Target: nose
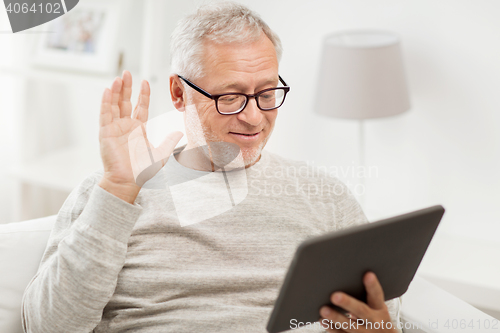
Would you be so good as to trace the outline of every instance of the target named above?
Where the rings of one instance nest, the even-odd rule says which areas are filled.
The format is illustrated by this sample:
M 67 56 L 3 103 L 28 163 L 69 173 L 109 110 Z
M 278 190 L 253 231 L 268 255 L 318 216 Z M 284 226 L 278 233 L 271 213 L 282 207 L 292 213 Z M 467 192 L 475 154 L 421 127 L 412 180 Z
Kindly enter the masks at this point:
M 249 125 L 256 126 L 260 124 L 262 120 L 263 117 L 262 112 L 257 106 L 257 102 L 256 102 L 255 98 L 249 98 L 248 102 L 243 111 L 237 114 L 237 118 L 242 121 L 248 123 Z

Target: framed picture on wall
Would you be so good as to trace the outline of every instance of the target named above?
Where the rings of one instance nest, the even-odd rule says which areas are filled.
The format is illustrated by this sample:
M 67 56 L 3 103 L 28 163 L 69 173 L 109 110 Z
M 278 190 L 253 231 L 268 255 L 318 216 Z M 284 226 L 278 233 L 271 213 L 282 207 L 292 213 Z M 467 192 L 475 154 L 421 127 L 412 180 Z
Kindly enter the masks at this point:
M 69 70 L 105 74 L 114 73 L 118 66 L 119 56 L 118 47 L 116 42 L 119 26 L 120 9 L 116 2 L 103 2 L 95 2 L 79 3 L 73 10 L 47 24 L 47 33 L 39 34 L 36 42 L 32 60 L 32 64 L 37 67 L 46 67 L 64 70 Z

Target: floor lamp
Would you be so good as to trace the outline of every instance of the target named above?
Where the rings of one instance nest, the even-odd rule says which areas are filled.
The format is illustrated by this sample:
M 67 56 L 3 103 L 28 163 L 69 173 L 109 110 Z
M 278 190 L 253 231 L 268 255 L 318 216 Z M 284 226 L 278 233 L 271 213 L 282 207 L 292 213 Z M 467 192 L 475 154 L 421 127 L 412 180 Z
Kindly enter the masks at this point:
M 356 30 L 335 33 L 328 35 L 324 40 L 320 68 L 316 102 L 316 112 L 329 117 L 358 120 L 359 128 L 359 165 L 365 168 L 365 136 L 364 121 L 367 119 L 387 117 L 403 113 L 410 108 L 409 97 L 398 36 L 390 32 L 375 30 Z M 362 176 L 359 183 L 364 187 L 364 180 Z M 363 195 L 360 200 L 363 204 Z

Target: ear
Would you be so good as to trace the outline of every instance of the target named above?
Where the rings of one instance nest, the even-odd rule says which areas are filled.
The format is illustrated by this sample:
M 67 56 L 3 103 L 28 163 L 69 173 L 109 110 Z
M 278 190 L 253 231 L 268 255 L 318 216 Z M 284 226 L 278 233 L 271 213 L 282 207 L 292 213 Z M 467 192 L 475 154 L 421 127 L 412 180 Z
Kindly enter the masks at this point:
M 183 112 L 185 111 L 184 87 L 180 81 L 180 79 L 177 75 L 173 74 L 171 74 L 169 78 L 170 88 L 171 98 L 174 106 L 178 111 Z

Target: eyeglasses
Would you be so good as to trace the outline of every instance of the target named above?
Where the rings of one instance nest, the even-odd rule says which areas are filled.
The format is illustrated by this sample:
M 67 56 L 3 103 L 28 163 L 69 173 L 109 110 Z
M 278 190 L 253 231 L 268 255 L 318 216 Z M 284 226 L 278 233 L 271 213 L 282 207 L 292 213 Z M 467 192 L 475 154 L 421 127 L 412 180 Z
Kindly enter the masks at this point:
M 265 89 L 254 94 L 234 93 L 226 93 L 217 95 L 213 95 L 207 92 L 182 76 L 178 75 L 179 78 L 186 82 L 189 86 L 205 96 L 215 101 L 217 111 L 221 114 L 226 115 L 236 114 L 242 112 L 248 104 L 249 98 L 255 98 L 258 109 L 265 111 L 273 110 L 280 107 L 284 102 L 287 93 L 289 92 L 290 88 L 280 76 L 279 77 L 280 82 L 285 86 Z

